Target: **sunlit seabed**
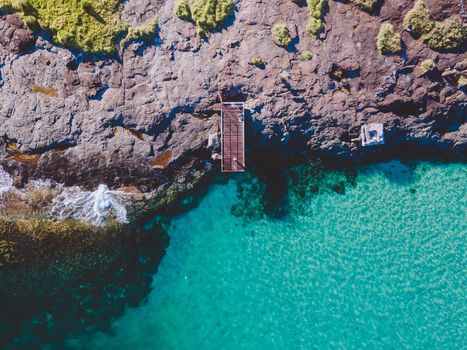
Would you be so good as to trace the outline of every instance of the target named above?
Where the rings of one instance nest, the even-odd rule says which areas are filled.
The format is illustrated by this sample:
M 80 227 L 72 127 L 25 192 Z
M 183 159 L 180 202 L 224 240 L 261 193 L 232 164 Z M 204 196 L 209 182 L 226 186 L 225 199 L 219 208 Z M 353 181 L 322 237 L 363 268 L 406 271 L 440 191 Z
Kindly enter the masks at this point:
M 355 186 L 347 186 L 344 194 L 327 191 L 318 195 L 290 198 L 291 207 L 301 207 L 280 220 L 265 219 L 249 222 L 231 214 L 231 207 L 238 202 L 236 184 L 232 179 L 227 185 L 213 185 L 199 207 L 175 218 L 169 228 L 170 244 L 153 282 L 153 288 L 147 303 L 136 309 L 128 309 L 124 316 L 114 321 L 111 334 L 101 333 L 68 340 L 71 347 L 91 349 L 322 349 L 460 349 L 466 347 L 466 293 L 465 244 L 467 229 L 466 211 L 467 205 L 467 167 L 461 164 L 437 165 L 422 163 L 412 170 L 397 162 L 359 169 Z

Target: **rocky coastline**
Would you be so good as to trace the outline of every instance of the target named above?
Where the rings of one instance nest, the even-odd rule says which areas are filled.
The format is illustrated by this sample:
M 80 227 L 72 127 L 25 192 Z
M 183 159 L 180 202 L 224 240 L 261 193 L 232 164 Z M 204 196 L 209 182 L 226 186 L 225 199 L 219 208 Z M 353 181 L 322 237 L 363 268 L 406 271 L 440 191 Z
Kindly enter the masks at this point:
M 135 40 L 118 49 L 115 55 L 88 54 L 56 44 L 44 30 L 30 30 L 18 14 L 5 11 L 0 17 L 0 166 L 12 178 L 14 189 L 24 190 L 31 181 L 50 181 L 65 187 L 79 186 L 83 191 L 95 191 L 99 185 L 130 193 L 142 212 L 163 207 L 191 189 L 208 174 L 219 171 L 219 161 L 211 159 L 214 149 L 208 145 L 209 134 L 219 134 L 219 114 L 217 106 L 221 99 L 246 101 L 247 166 L 254 167 L 255 155 L 266 149 L 270 154 L 287 155 L 301 162 L 324 162 L 332 165 L 343 166 L 411 155 L 437 155 L 452 160 L 466 161 L 467 135 L 465 85 L 467 70 L 465 28 L 462 24 L 460 47 L 433 50 L 424 39 L 405 29 L 404 18 L 414 7 L 413 1 L 384 0 L 369 8 L 358 4 L 329 0 L 320 13 L 322 24 L 314 36 L 309 34 L 310 4 L 285 0 L 272 4 L 259 0 L 235 1 L 233 12 L 217 30 L 207 36 L 200 36 L 196 26 L 174 14 L 175 1 L 131 0 L 124 3 L 121 18 L 137 27 L 157 20 L 158 30 L 153 41 Z M 424 0 L 431 22 L 442 23 L 453 19 L 463 23 L 465 15 L 463 2 Z M 363 148 L 358 138 L 362 124 L 384 123 L 385 145 Z M 378 50 L 377 37 L 383 23 L 390 23 L 401 39 L 400 52 L 385 53 Z M 31 212 L 37 203 L 5 196 L 4 214 L 8 217 Z M 289 38 L 284 46 L 274 35 L 273 27 L 282 23 Z M 433 68 L 426 72 L 421 68 L 424 61 L 433 62 Z M 39 207 L 48 208 L 44 201 Z

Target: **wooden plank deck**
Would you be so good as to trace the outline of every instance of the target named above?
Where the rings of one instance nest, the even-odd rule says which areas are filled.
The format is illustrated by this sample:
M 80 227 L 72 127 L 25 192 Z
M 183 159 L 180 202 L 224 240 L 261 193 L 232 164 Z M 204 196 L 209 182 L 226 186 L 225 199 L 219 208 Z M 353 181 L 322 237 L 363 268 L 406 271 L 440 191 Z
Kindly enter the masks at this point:
M 243 172 L 245 169 L 245 153 L 244 130 L 244 103 L 242 102 L 222 103 L 221 116 L 221 134 L 222 168 L 222 172 Z

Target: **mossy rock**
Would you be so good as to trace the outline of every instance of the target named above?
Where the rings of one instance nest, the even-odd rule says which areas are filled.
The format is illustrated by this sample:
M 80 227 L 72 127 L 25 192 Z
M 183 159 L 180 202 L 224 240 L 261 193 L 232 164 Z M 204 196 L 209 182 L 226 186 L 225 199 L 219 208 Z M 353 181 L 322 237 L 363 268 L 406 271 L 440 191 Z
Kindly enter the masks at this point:
M 175 15 L 181 18 L 181 19 L 190 21 L 195 24 L 198 35 L 202 36 L 206 36 L 210 33 L 222 28 L 225 21 L 234 11 L 234 6 L 232 0 L 179 0 L 176 4 L 174 10 Z
M 392 24 L 386 22 L 382 24 L 379 32 L 377 38 L 377 47 L 380 52 L 384 54 L 395 54 L 401 52 L 401 39 L 399 34 L 395 32 L 394 27 Z
M 437 23 L 434 28 L 430 33 L 428 39 L 428 45 L 434 50 L 441 51 L 454 50 L 460 48 L 465 41 L 467 32 L 467 28 L 456 19 L 449 19 L 442 23 Z
M 274 40 L 276 44 L 282 47 L 286 48 L 291 44 L 292 40 L 287 24 L 283 23 L 278 23 L 273 26 L 272 30 L 271 30 L 274 37 Z
M 430 13 L 425 3 L 421 0 L 417 0 L 413 8 L 405 14 L 403 25 L 404 29 L 408 31 L 415 37 L 419 37 L 430 32 L 434 28 L 435 22 L 430 18 Z

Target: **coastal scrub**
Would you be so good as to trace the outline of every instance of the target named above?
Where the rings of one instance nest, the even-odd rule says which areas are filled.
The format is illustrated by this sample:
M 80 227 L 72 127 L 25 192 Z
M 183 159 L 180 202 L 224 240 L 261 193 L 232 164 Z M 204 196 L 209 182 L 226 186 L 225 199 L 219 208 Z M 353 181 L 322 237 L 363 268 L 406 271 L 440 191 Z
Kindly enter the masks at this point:
M 430 33 L 428 39 L 428 45 L 434 50 L 442 51 L 449 50 L 457 49 L 462 45 L 465 40 L 467 32 L 467 28 L 463 25 L 456 19 L 449 19 L 442 23 L 436 23 L 433 30 Z
M 120 42 L 120 46 L 123 47 L 128 43 L 132 41 L 138 40 L 149 41 L 153 39 L 156 33 L 158 25 L 157 19 L 153 19 L 153 20 L 144 25 L 136 27 L 129 27 L 128 32 L 124 39 Z
M 140 27 L 134 27 L 119 18 L 124 4 L 121 0 L 0 0 L 0 9 L 5 11 L 16 12 L 23 20 L 28 27 L 34 30 L 43 30 L 50 33 L 53 41 L 66 47 L 80 50 L 87 53 L 96 54 L 111 54 L 115 52 L 118 39 L 123 37 L 123 45 L 130 41 L 139 39 L 146 40 L 155 34 L 158 21 L 154 20 Z
M 401 51 L 401 43 L 400 34 L 396 33 L 392 24 L 385 22 L 387 23 L 383 23 L 377 36 L 377 47 L 380 52 L 384 54 L 393 54 L 397 53 Z
M 323 30 L 324 26 L 322 18 L 324 14 L 325 7 L 328 1 L 324 0 L 307 0 L 308 10 L 309 10 L 310 18 L 306 30 L 308 34 L 315 37 Z
M 184 20 L 192 21 L 196 26 L 197 33 L 201 36 L 205 36 L 209 33 L 221 28 L 224 22 L 234 11 L 234 6 L 231 0 L 179 0 L 176 4 L 174 10 L 175 15 Z
M 428 42 L 429 47 L 434 50 L 440 51 L 453 50 L 460 48 L 464 42 L 467 34 L 467 29 L 458 19 L 450 18 L 442 22 L 437 22 L 431 19 L 430 11 L 426 5 L 422 0 L 417 0 L 413 8 L 405 14 L 403 25 L 404 29 L 411 33 L 413 37 L 417 38 L 421 37 Z
M 289 46 L 292 41 L 289 30 L 286 24 L 284 23 L 278 23 L 273 26 L 272 31 L 275 41 L 278 45 L 285 48 Z
M 425 4 L 422 0 L 417 0 L 413 8 L 405 14 L 403 25 L 404 29 L 410 32 L 416 38 L 428 33 L 432 30 L 435 24 L 431 19 L 429 10 Z
M 12 10 L 20 15 L 28 26 L 39 27 L 51 33 L 53 39 L 56 43 L 90 53 L 114 53 L 117 38 L 127 30 L 129 25 L 120 19 L 122 0 L 98 0 L 94 1 L 84 0 L 0 0 L 0 8 Z
M 255 58 L 254 56 L 250 62 L 250 64 L 255 66 L 259 68 L 263 68 L 265 67 L 265 63 L 264 62 L 261 58 L 262 57 L 256 56 Z
M 308 61 L 312 59 L 313 55 L 311 51 L 307 50 L 305 50 L 298 55 L 298 59 L 301 61 Z

